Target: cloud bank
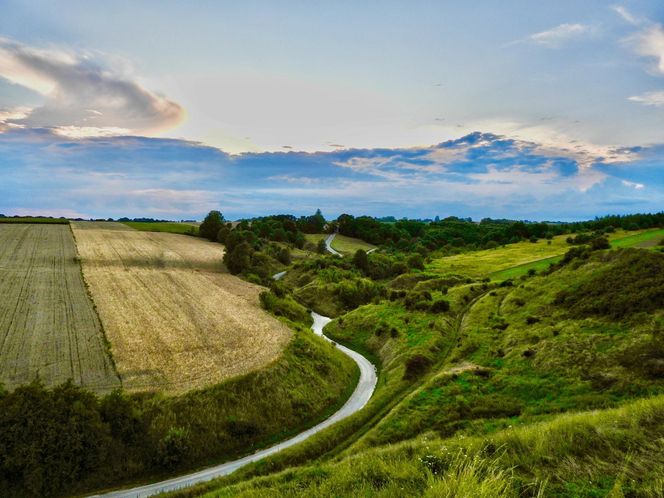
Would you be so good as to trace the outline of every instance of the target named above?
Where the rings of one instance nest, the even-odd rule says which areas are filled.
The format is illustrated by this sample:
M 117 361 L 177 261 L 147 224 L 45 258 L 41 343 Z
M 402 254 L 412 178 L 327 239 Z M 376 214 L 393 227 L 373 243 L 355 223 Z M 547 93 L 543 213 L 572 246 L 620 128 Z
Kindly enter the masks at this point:
M 181 106 L 165 97 L 143 87 L 136 81 L 109 66 L 102 58 L 89 54 L 73 53 L 57 49 L 40 49 L 0 37 L 0 77 L 14 84 L 28 89 L 42 97 L 43 104 L 34 108 L 10 109 L 0 110 L 0 127 L 42 127 L 51 128 L 58 133 L 76 137 L 127 134 L 151 134 L 174 127 L 183 119 L 184 112 Z
M 0 135 L 0 174 L 4 177 L 0 194 L 0 214 L 80 213 L 84 217 L 147 216 L 174 219 L 200 218 L 211 209 L 220 209 L 230 218 L 279 213 L 307 214 L 320 207 L 331 218 L 343 213 L 419 217 L 456 215 L 478 219 L 488 216 L 527 219 L 585 219 L 601 214 L 659 210 L 664 203 L 664 147 L 616 149 L 582 162 L 571 151 L 504 136 L 477 132 L 432 146 L 395 149 L 353 149 L 311 153 L 298 152 L 248 153 L 232 156 L 215 148 L 180 140 L 134 137 L 87 138 L 74 140 L 46 130 L 12 129 Z

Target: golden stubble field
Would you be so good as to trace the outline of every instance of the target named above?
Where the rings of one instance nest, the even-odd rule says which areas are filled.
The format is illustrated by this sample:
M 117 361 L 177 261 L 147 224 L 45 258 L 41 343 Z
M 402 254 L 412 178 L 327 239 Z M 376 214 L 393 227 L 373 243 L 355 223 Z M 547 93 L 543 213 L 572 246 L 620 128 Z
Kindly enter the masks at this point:
M 0 382 L 9 390 L 38 378 L 48 386 L 59 384 L 71 379 L 75 383 L 99 392 L 106 392 L 118 387 L 120 383 L 108 354 L 99 320 L 84 285 L 72 235 L 68 225 L 33 224 L 0 224 Z
M 290 339 L 291 331 L 260 308 L 258 296 L 262 288 L 243 281 L 227 273 L 222 264 L 223 246 L 200 239 L 183 235 L 137 231 L 118 223 L 77 222 L 72 224 L 85 277 L 110 343 L 114 360 L 124 388 L 129 391 L 156 390 L 179 392 L 212 384 L 256 369 L 276 359 Z

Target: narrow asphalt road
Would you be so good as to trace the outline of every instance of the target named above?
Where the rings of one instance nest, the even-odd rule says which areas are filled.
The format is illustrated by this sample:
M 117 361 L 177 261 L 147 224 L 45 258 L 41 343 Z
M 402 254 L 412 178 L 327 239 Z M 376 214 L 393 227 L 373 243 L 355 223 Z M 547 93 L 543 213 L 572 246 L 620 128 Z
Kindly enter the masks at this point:
M 333 249 L 331 245 L 336 235 L 336 232 L 331 234 L 326 238 L 325 242 L 327 251 L 337 256 L 342 257 L 343 257 L 343 254 L 342 254 L 334 249 Z
M 130 489 L 116 491 L 101 495 L 94 495 L 95 497 L 130 498 L 148 497 L 156 494 L 183 488 L 229 474 L 248 464 L 262 459 L 301 442 L 339 421 L 353 414 L 365 406 L 374 392 L 377 380 L 376 367 L 363 356 L 353 350 L 337 344 L 336 347 L 355 361 L 360 369 L 360 379 L 353 393 L 340 410 L 321 423 L 281 443 L 242 458 L 193 473 L 159 482 Z M 312 327 L 313 332 L 328 341 L 333 342 L 322 334 L 323 329 L 332 319 L 311 312 L 313 323 Z

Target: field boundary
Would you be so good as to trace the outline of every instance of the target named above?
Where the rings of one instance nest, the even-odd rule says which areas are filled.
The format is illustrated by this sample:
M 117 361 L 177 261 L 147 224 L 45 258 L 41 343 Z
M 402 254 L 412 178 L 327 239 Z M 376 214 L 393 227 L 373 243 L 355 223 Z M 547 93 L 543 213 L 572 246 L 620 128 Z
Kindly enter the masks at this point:
M 82 268 L 81 259 L 78 248 L 78 243 L 73 229 L 70 222 L 68 226 L 73 239 L 76 252 L 76 260 L 82 280 L 83 281 L 86 293 L 92 305 L 93 310 L 99 322 L 103 341 L 107 355 L 113 369 L 113 371 L 119 382 L 119 387 L 123 389 L 123 379 L 119 374 L 115 360 L 112 353 L 112 346 L 107 336 L 104 324 L 99 314 L 96 303 L 94 299 Z

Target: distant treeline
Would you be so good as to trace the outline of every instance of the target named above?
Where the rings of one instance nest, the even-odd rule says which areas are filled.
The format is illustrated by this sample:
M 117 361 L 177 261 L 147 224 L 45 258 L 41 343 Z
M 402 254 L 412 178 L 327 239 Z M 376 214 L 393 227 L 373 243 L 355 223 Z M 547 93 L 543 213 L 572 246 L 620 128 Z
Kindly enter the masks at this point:
M 3 214 L 0 214 L 0 223 L 31 223 L 54 224 L 68 224 L 69 220 L 63 217 L 58 218 L 41 216 L 13 216 L 9 217 Z
M 633 230 L 664 226 L 664 213 L 609 216 L 583 222 L 565 223 L 529 222 L 486 218 L 476 223 L 468 218 L 449 217 L 441 220 L 428 221 L 410 220 L 384 221 L 368 216 L 355 217 L 345 213 L 332 221 L 326 221 L 319 209 L 314 215 L 297 217 L 285 214 L 228 222 L 219 211 L 211 211 L 200 226 L 199 236 L 227 245 L 224 261 L 229 270 L 235 274 L 241 273 L 257 282 L 266 283 L 274 271 L 291 263 L 291 249 L 305 249 L 311 252 L 326 252 L 322 241 L 317 245 L 307 242 L 305 234 L 330 233 L 335 232 L 380 246 L 388 253 L 417 253 L 424 256 L 436 251 L 448 254 L 466 250 L 490 248 L 526 240 L 550 239 L 557 235 L 584 233 L 590 231 L 602 233 L 618 229 Z
M 341 234 L 362 239 L 373 244 L 406 251 L 421 248 L 429 252 L 447 246 L 457 247 L 470 246 L 476 248 L 489 247 L 527 240 L 533 240 L 586 231 L 607 230 L 621 228 L 627 230 L 643 229 L 664 226 L 664 212 L 653 214 L 638 214 L 622 216 L 608 216 L 584 222 L 564 223 L 528 222 L 486 218 L 477 223 L 464 219 L 449 217 L 439 221 L 427 222 L 412 220 L 400 220 L 393 223 L 386 223 L 369 216 L 354 217 L 345 213 L 330 225 L 331 229 L 337 229 Z

